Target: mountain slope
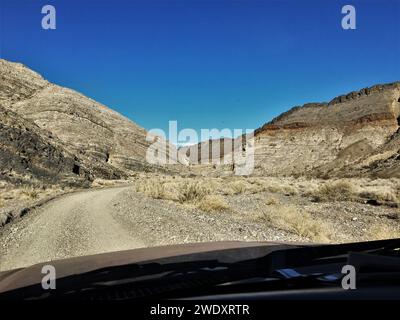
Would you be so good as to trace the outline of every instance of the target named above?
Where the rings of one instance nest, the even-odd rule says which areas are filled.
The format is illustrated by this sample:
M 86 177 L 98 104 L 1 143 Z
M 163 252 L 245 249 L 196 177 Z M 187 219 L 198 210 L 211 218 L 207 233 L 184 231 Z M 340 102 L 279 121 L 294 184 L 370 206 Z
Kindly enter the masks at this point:
M 276 118 L 255 132 L 255 161 L 259 173 L 280 174 L 300 174 L 329 175 L 333 176 L 338 174 L 353 175 L 359 173 L 367 174 L 374 170 L 363 167 L 362 162 L 374 156 L 381 155 L 380 162 L 387 160 L 386 156 L 391 156 L 399 152 L 398 144 L 394 142 L 396 133 L 399 128 L 400 106 L 400 82 L 375 86 L 335 98 L 330 103 L 316 104 L 307 104 L 301 107 L 296 107 Z
M 88 176 L 107 178 L 121 178 L 136 170 L 151 170 L 152 168 L 146 161 L 146 151 L 149 144 L 146 140 L 146 131 L 128 119 L 103 105 L 72 90 L 49 83 L 38 74 L 20 64 L 0 60 L 0 106 L 17 114 L 27 121 L 31 121 L 40 129 L 51 133 L 55 139 L 59 140 L 64 151 L 72 155 L 80 165 L 88 167 L 89 172 Z

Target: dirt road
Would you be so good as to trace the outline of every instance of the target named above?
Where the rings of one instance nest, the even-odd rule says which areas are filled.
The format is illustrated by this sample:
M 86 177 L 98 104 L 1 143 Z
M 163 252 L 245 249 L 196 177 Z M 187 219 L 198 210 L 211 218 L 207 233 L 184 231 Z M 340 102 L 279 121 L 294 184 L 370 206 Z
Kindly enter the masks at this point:
M 259 224 L 242 221 L 240 216 L 233 217 L 231 213 L 223 213 L 216 215 L 200 212 L 187 206 L 179 206 L 169 201 L 151 199 L 141 194 L 134 192 L 132 187 L 123 187 L 98 190 L 90 190 L 63 196 L 50 202 L 0 230 L 0 270 L 6 270 L 31 265 L 36 263 L 77 256 L 159 245 L 207 241 L 236 240 L 275 240 L 290 239 L 290 235 L 286 235 Z
M 66 196 L 51 202 L 31 213 L 22 220 L 11 226 L 9 232 L 4 235 L 0 241 L 7 248 L 1 248 L 0 269 L 4 270 L 23 265 L 31 265 L 35 263 L 61 258 L 109 251 L 129 249 L 144 246 L 144 244 L 118 222 L 112 215 L 113 208 L 109 205 L 116 196 L 125 189 L 121 188 L 114 188 L 97 191 L 87 191 Z

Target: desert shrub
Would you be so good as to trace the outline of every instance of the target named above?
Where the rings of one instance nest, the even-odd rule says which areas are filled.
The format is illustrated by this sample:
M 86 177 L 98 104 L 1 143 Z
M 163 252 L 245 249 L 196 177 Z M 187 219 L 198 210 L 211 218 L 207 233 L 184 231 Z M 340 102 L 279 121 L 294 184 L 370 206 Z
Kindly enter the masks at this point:
M 327 223 L 311 216 L 311 214 L 303 210 L 290 206 L 274 206 L 269 209 L 258 216 L 262 221 L 266 222 L 277 228 L 284 230 L 309 239 L 315 241 L 327 242 L 329 240 L 331 232 L 330 227 Z
M 135 183 L 135 191 L 146 194 L 146 195 L 155 199 L 166 199 L 181 202 L 179 203 L 189 202 L 202 199 L 206 195 L 212 192 L 207 183 L 201 180 L 197 181 L 193 181 L 192 179 L 177 179 L 170 177 L 157 177 L 138 181 Z
M 209 212 L 217 211 L 221 211 L 229 209 L 229 206 L 223 198 L 222 196 L 216 195 L 208 195 L 201 199 L 198 205 L 198 208 L 204 211 Z
M 167 194 L 166 189 L 163 182 L 153 179 L 150 179 L 146 180 L 142 180 L 135 185 L 135 188 L 136 192 L 140 192 L 145 194 L 155 199 L 163 199 L 167 198 Z
M 251 190 L 252 188 L 252 187 L 248 182 L 240 180 L 236 181 L 235 181 L 229 185 L 234 190 L 235 194 L 239 194 L 244 193 Z
M 296 189 L 293 186 L 289 185 L 285 182 L 271 181 L 260 181 L 259 184 L 258 188 L 259 192 L 267 191 L 271 193 L 278 193 L 291 195 L 295 195 L 298 193 Z
M 226 194 L 233 195 L 245 193 L 248 189 L 249 187 L 247 183 L 247 182 L 240 180 L 232 180 L 228 182 L 223 186 L 222 185 L 223 193 Z
M 340 181 L 327 182 L 320 186 L 316 192 L 314 196 L 314 200 L 322 202 L 323 201 L 345 201 L 354 200 L 356 192 L 354 186 L 348 181 L 342 180 L 338 180 Z
M 24 187 L 21 192 L 22 192 L 22 194 L 29 198 L 34 199 L 38 198 L 39 194 L 38 190 L 31 186 L 26 186 L 28 187 Z
M 196 200 L 200 200 L 210 193 L 210 189 L 206 187 L 203 183 L 190 181 L 190 182 L 185 181 L 184 183 L 180 185 L 179 190 L 178 197 L 178 201 L 182 203 L 187 202 L 195 201 Z

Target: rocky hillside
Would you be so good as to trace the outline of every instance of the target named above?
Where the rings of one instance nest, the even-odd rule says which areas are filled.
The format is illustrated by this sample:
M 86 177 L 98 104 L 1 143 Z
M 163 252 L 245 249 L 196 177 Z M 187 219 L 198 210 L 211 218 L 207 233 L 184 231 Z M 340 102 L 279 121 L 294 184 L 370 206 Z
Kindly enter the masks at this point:
M 15 171 L 37 178 L 57 179 L 71 175 L 76 178 L 90 180 L 96 177 L 110 179 L 127 177 L 132 171 L 158 169 L 145 162 L 146 151 L 149 144 L 146 140 L 146 131 L 128 119 L 103 105 L 72 90 L 58 86 L 47 81 L 35 72 L 18 63 L 13 63 L 0 59 L 0 108 L 1 116 L 0 120 L 1 132 L 0 136 L 1 160 L 0 168 L 3 175 L 17 175 Z
M 295 107 L 274 119 L 255 131 L 255 175 L 302 175 L 326 177 L 346 176 L 400 177 L 400 82 L 383 85 L 378 85 L 334 98 L 328 103 L 311 103 Z M 200 158 L 201 150 L 206 150 L 210 159 L 217 159 L 210 155 L 224 146 L 217 140 L 212 140 L 185 148 L 191 162 L 194 163 Z M 225 155 L 224 162 L 229 164 L 232 154 Z
M 326 176 L 345 175 L 352 176 L 357 175 L 400 176 L 399 152 L 400 148 L 399 132 L 400 120 L 400 82 L 390 84 L 378 85 L 335 98 L 328 103 L 307 104 L 303 106 L 294 108 L 271 121 L 255 132 L 255 150 L 256 172 L 272 174 L 305 174 Z

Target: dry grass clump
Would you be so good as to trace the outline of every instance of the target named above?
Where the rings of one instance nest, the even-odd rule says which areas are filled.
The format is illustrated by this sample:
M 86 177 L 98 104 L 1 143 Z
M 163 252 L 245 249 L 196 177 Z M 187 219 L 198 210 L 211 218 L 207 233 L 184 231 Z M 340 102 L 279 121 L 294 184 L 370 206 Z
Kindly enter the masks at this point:
M 320 186 L 316 192 L 314 196 L 314 200 L 319 202 L 328 201 L 349 201 L 354 200 L 356 193 L 355 187 L 353 185 L 350 181 L 342 180 L 327 182 Z
M 396 190 L 397 185 L 389 180 L 374 180 L 370 181 L 365 179 L 342 179 L 344 180 L 327 181 L 320 186 L 315 190 L 307 194 L 313 196 L 314 200 L 319 202 L 338 201 L 352 201 L 363 202 L 370 201 L 379 205 L 399 206 L 400 202 L 400 197 Z
M 266 191 L 272 193 L 278 193 L 290 195 L 296 195 L 298 192 L 298 190 L 290 184 L 292 183 L 283 179 L 274 179 L 256 178 L 252 178 L 252 183 L 258 187 L 255 188 L 259 191 L 257 192 L 262 192 Z
M 282 185 L 275 183 L 273 184 L 266 185 L 264 190 L 273 193 L 279 193 L 293 196 L 294 195 L 295 195 L 299 192 L 293 187 L 288 185 L 282 184 Z
M 201 210 L 205 211 L 206 212 L 223 211 L 229 209 L 229 206 L 221 195 L 207 195 L 201 200 L 197 207 Z
M 39 191 L 35 188 L 31 186 L 25 186 L 21 191 L 22 194 L 27 197 L 31 199 L 37 199 L 39 196 Z
M 167 197 L 167 193 L 165 189 L 164 183 L 160 181 L 156 181 L 155 179 L 148 179 L 136 184 L 135 185 L 136 192 L 144 193 L 152 198 L 157 199 L 166 199 Z
M 169 177 L 162 177 L 160 178 L 151 178 L 138 181 L 135 185 L 135 191 L 145 194 L 150 197 L 156 199 L 163 199 L 175 201 L 182 203 L 200 200 L 210 193 L 212 191 L 203 180 L 195 181 L 192 179 L 185 179 Z
M 228 195 L 234 195 L 246 193 L 251 194 L 259 193 L 267 191 L 273 193 L 280 193 L 284 194 L 293 195 L 297 194 L 299 192 L 293 186 L 289 185 L 286 181 L 282 181 L 274 180 L 263 178 L 249 178 L 245 179 L 241 177 L 230 177 L 224 179 L 220 186 L 221 193 Z
M 246 182 L 247 181 L 230 179 L 226 184 L 222 186 L 222 192 L 227 195 L 235 195 L 244 193 L 250 190 L 251 186 L 251 185 Z
M 297 189 L 291 185 L 287 181 L 281 182 L 277 179 L 255 178 L 245 178 L 236 176 L 232 176 L 221 178 L 190 177 L 168 176 L 154 176 L 156 177 L 144 178 L 136 181 L 136 190 L 146 194 L 154 198 L 175 200 L 182 202 L 190 201 L 203 196 L 203 194 L 237 195 L 242 194 L 254 194 L 268 191 L 274 193 L 280 193 L 288 195 L 294 195 L 298 193 Z
M 211 190 L 204 185 L 204 183 L 199 182 L 195 182 L 189 181 L 191 182 L 185 182 L 179 186 L 178 201 L 181 203 L 194 201 L 203 199 L 203 198 L 211 192 Z
M 250 184 L 246 181 L 242 180 L 238 180 L 230 183 L 229 186 L 234 192 L 234 194 L 239 194 L 249 192 L 253 192 L 257 190 L 257 188 L 255 188 Z
M 271 198 L 267 198 L 265 201 L 265 204 L 269 206 L 272 205 L 276 205 L 280 204 L 279 200 L 273 197 L 269 197 Z
M 295 234 L 309 239 L 313 241 L 328 242 L 331 234 L 330 227 L 326 222 L 316 219 L 309 213 L 303 210 L 290 206 L 273 206 L 269 210 L 262 213 L 259 217 L 260 220 L 270 224 L 275 227 Z
M 369 240 L 380 240 L 387 239 L 400 238 L 400 229 L 398 226 L 396 227 L 382 223 L 376 223 L 371 225 L 371 226 L 368 230 L 366 235 Z

